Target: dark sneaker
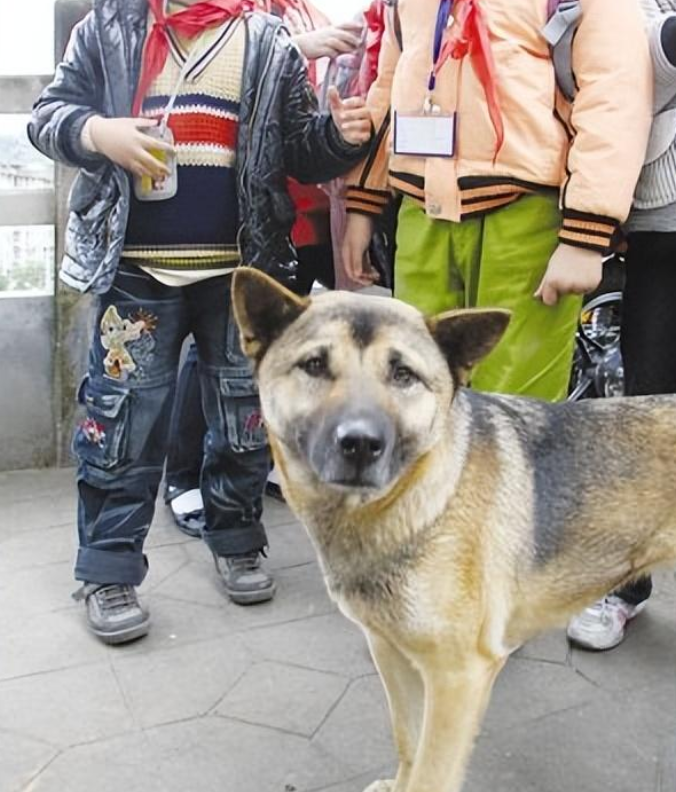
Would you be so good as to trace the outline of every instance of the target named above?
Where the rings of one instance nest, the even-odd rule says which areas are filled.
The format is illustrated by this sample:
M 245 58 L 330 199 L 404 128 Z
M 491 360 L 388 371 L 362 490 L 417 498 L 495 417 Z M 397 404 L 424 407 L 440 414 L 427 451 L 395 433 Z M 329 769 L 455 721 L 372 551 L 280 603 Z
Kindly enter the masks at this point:
M 77 600 L 84 600 L 87 608 L 87 627 L 103 642 L 111 645 L 126 643 L 142 637 L 148 633 L 150 620 L 148 612 L 140 604 L 134 587 L 127 584 L 112 584 L 106 585 L 86 584 L 72 596 Z
M 267 602 L 273 598 L 276 586 L 273 578 L 261 565 L 261 552 L 255 551 L 247 554 L 227 557 L 219 556 L 215 557 L 217 569 L 223 581 L 229 598 L 236 604 L 245 605 Z
M 265 488 L 265 494 L 270 497 L 282 503 L 286 503 L 283 493 L 279 484 L 273 481 L 267 480 Z

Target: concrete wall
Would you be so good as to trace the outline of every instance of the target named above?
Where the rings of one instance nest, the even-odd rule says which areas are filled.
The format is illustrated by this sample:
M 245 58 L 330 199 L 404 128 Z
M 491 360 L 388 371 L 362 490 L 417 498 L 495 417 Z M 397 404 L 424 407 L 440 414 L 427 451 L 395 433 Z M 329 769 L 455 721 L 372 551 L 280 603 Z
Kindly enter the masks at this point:
M 77 417 L 75 406 L 75 389 L 84 369 L 91 321 L 91 299 L 74 294 L 57 286 L 55 296 L 14 296 L 10 293 L 0 296 L 0 470 L 5 470 L 71 463 L 69 448 L 73 425 Z M 0 224 L 54 224 L 56 228 L 56 268 L 61 257 L 68 191 L 73 173 L 57 166 L 55 177 L 55 195 L 39 193 L 18 195 L 11 193 L 0 194 Z M 49 76 L 0 78 L 0 113 L 27 113 L 40 90 L 50 80 Z M 91 0 L 57 0 L 55 7 L 55 61 L 60 60 L 74 24 L 86 14 Z
M 52 387 L 53 374 L 54 304 L 52 297 L 28 297 L 24 298 L 0 298 L 0 470 L 50 465 L 54 463 L 56 434 Z

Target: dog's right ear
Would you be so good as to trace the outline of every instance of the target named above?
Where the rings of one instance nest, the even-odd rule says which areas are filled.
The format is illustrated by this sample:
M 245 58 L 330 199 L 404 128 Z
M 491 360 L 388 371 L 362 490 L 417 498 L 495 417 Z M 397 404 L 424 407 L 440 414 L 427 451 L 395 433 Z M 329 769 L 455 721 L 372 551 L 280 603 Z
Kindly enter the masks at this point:
M 234 314 L 239 328 L 243 352 L 257 364 L 261 361 L 272 342 L 282 334 L 286 328 L 304 312 L 309 305 L 309 300 L 299 297 L 262 272 L 249 267 L 241 267 L 234 271 L 231 291 Z
M 456 384 L 465 385 L 468 381 L 471 369 L 494 348 L 506 330 L 511 317 L 511 312 L 503 309 L 462 309 L 444 313 L 426 320 L 428 328 L 446 358 Z

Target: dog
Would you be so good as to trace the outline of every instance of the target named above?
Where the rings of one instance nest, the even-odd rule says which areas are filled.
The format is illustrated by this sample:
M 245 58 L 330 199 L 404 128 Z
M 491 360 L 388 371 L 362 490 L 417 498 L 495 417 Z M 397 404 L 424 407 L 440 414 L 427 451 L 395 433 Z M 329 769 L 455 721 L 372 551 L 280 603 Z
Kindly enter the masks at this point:
M 503 310 L 461 310 L 426 319 L 417 310 L 394 299 L 335 292 L 304 300 L 253 269 L 239 268 L 233 278 L 233 304 L 244 350 L 255 368 L 270 445 L 288 503 L 306 527 L 316 549 L 329 592 L 343 613 L 362 627 L 386 691 L 399 761 L 396 779 L 372 783 L 365 792 L 458 792 L 494 681 L 511 653 L 539 631 L 561 624 L 590 603 L 657 566 L 676 562 L 676 399 L 665 396 L 550 404 L 527 398 L 477 393 L 467 387 L 472 369 L 496 346 L 511 317 Z

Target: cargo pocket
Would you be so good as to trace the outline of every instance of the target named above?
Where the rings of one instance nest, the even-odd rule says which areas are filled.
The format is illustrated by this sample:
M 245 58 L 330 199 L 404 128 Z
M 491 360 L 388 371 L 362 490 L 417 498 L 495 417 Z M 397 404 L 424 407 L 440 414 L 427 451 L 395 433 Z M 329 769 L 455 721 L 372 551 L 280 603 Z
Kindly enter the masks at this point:
M 250 376 L 242 377 L 222 377 L 220 383 L 220 392 L 224 411 L 227 439 L 229 447 L 236 453 L 244 453 L 262 449 L 267 446 L 267 437 L 261 412 L 258 391 L 253 380 Z
M 102 388 L 85 377 L 78 394 L 78 402 L 86 407 L 86 417 L 77 427 L 73 441 L 73 451 L 80 460 L 102 470 L 110 470 L 123 464 L 126 460 L 129 430 L 129 391 L 117 391 Z

